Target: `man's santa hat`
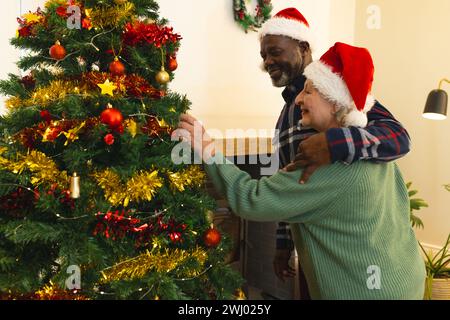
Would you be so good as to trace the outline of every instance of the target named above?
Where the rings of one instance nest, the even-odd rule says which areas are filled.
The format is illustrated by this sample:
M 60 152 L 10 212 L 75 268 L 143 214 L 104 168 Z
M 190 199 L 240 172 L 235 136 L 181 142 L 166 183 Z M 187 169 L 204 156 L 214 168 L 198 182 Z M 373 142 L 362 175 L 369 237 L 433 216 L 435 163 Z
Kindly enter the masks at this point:
M 269 35 L 280 35 L 292 38 L 299 41 L 303 41 L 308 42 L 311 48 L 313 47 L 313 42 L 314 38 L 310 29 L 309 24 L 305 17 L 295 8 L 288 8 L 279 12 L 270 19 L 263 25 L 259 34 L 260 42 L 264 36 Z
M 336 43 L 317 61 L 313 62 L 305 68 L 304 75 L 313 82 L 313 86 L 329 101 L 336 103 L 338 107 L 348 109 L 349 113 L 343 118 L 343 126 L 352 126 L 365 127 L 367 124 L 367 118 L 366 113 L 373 107 L 375 100 L 371 94 L 374 72 L 374 67 L 372 58 L 368 50 L 364 48 L 360 48 L 341 43 Z

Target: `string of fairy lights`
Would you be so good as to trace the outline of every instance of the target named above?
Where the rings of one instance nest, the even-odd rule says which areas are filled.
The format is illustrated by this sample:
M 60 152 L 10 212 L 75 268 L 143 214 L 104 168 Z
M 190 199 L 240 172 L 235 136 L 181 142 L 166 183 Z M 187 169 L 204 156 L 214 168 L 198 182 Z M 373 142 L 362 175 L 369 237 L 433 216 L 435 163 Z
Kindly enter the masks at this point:
M 203 276 L 215 266 L 210 263 L 202 270 L 195 275 L 190 277 L 184 277 L 178 278 L 173 276 L 169 276 L 173 281 L 182 282 L 195 280 Z M 167 214 L 172 207 L 169 207 L 157 212 L 138 212 L 136 211 L 132 213 L 139 214 L 152 214 L 140 220 L 143 221 L 150 220 L 162 215 Z M 112 296 L 116 294 L 112 292 L 106 292 L 101 290 L 95 289 L 91 291 L 73 289 L 75 290 L 70 291 L 74 294 L 90 293 L 91 294 L 98 294 L 102 296 Z M 85 215 L 74 217 L 65 217 L 58 213 L 55 213 L 55 217 L 61 220 L 69 221 L 70 220 L 77 220 L 87 218 L 92 216 L 89 215 Z M 0 186 L 6 186 L 19 187 L 35 195 L 38 195 L 38 193 L 32 189 L 28 187 L 19 184 L 9 183 L 2 183 Z M 154 286 L 153 285 L 139 298 L 144 299 L 152 291 Z M 111 269 L 118 266 L 116 265 L 104 268 L 101 272 L 106 272 Z M 133 260 L 135 258 L 131 258 L 121 262 L 118 264 L 125 264 L 128 262 Z M 22 224 L 17 226 L 13 232 L 14 234 L 20 228 L 24 226 Z M 147 289 L 141 287 L 135 292 L 141 292 Z M 123 217 L 123 219 L 130 220 L 134 219 L 131 217 Z M 223 248 L 218 248 L 219 251 L 223 251 Z M 179 205 L 184 207 L 184 204 Z

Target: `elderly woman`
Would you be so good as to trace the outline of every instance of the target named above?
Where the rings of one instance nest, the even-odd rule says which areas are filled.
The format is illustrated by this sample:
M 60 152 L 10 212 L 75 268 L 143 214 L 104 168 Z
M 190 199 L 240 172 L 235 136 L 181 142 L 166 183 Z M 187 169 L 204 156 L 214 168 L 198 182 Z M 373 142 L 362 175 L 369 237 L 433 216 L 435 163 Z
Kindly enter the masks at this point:
M 313 175 L 307 184 L 297 183 L 302 171 L 280 172 L 271 177 L 254 180 L 225 159 L 220 153 L 215 153 L 211 141 L 206 134 L 202 137 L 194 136 L 195 119 L 188 115 L 182 115 L 179 127 L 185 129 L 192 145 L 199 152 L 210 150 L 204 159 L 206 170 L 218 190 L 225 194 L 233 211 L 245 219 L 259 221 L 285 221 L 290 223 L 296 247 L 301 259 L 312 299 L 422 299 L 424 291 L 425 269 L 409 219 L 409 198 L 401 173 L 395 163 L 374 163 L 361 161 L 351 165 L 336 163 L 320 169 Z M 374 70 L 371 56 L 366 49 L 353 47 L 342 43 L 336 43 L 320 60 L 312 63 L 304 70 L 307 80 L 305 88 L 297 97 L 296 101 L 302 111 L 302 124 L 322 132 L 334 127 L 357 126 L 364 127 L 367 123 L 365 112 L 373 106 L 375 99 L 370 95 Z

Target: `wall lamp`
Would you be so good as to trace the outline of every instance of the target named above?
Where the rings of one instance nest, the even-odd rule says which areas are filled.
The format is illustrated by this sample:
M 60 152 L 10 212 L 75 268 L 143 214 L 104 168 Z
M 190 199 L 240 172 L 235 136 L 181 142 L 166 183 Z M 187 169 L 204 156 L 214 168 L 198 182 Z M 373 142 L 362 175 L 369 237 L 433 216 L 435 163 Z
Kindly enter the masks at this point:
M 444 82 L 450 83 L 450 80 L 446 79 L 442 79 L 439 84 L 439 89 L 431 91 L 428 97 L 423 115 L 424 118 L 432 120 L 444 120 L 447 118 L 447 114 L 448 96 L 446 92 L 442 88 Z

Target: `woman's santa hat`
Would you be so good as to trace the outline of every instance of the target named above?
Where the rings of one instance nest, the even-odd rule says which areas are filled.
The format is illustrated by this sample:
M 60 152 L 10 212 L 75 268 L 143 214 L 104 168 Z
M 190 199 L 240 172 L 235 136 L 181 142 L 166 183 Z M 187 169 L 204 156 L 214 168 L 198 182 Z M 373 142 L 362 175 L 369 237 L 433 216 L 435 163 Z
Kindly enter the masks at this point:
M 372 58 L 368 50 L 364 48 L 360 48 L 341 43 L 336 43 L 317 61 L 313 62 L 305 68 L 304 75 L 313 82 L 313 86 L 328 100 L 337 104 L 338 107 L 348 109 L 348 113 L 343 119 L 343 126 L 352 126 L 365 127 L 367 124 L 367 118 L 366 113 L 373 107 L 375 100 L 371 94 L 374 72 L 374 67 Z
M 296 40 L 308 42 L 311 49 L 313 46 L 313 42 L 314 38 L 310 29 L 309 24 L 305 17 L 295 8 L 288 8 L 279 12 L 270 19 L 263 25 L 259 34 L 260 41 L 267 35 L 279 35 L 289 37 Z

